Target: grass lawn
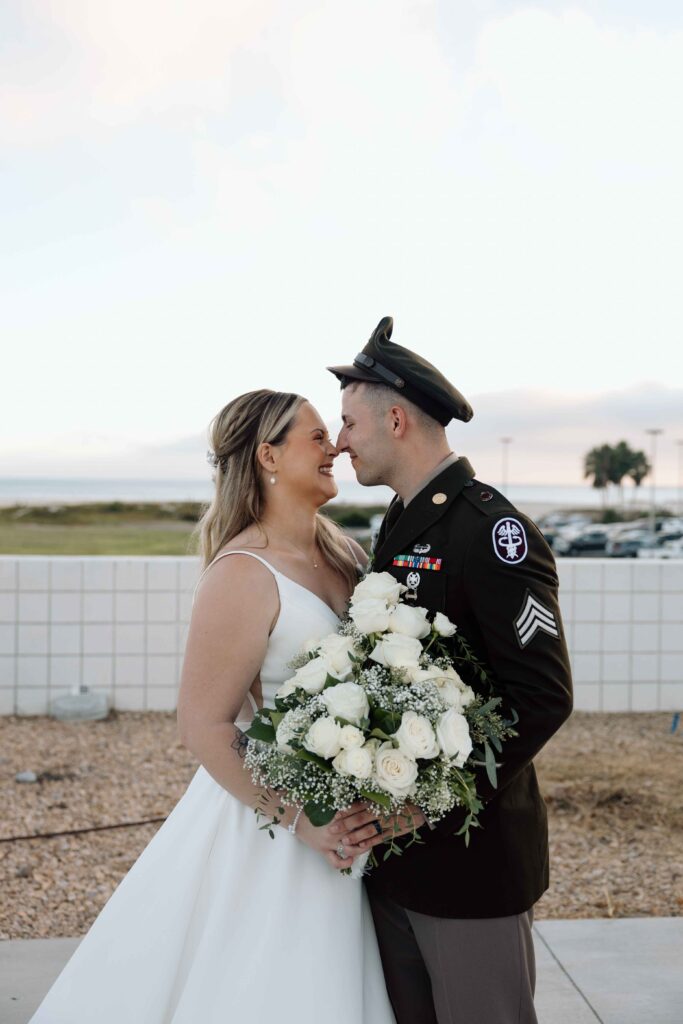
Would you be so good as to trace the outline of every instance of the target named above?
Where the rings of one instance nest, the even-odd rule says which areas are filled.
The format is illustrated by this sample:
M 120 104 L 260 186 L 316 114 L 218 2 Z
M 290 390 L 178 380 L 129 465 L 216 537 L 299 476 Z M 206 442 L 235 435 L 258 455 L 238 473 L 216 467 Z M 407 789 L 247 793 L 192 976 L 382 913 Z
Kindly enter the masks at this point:
M 128 504 L 119 502 L 53 506 L 14 506 L 0 509 L 0 555 L 149 555 L 194 556 L 198 551 L 196 538 L 192 538 L 193 529 L 202 512 L 202 505 L 192 502 Z M 326 507 L 325 512 L 362 542 L 368 537 L 370 515 L 384 511 L 383 506 L 362 506 L 339 505 Z
M 0 522 L 0 554 L 9 555 L 191 555 L 195 553 L 190 544 L 191 525 L 179 530 L 169 528 L 169 524 L 146 524 L 145 528 L 129 524 L 114 526 L 106 523 L 71 526 L 24 524 L 11 526 Z

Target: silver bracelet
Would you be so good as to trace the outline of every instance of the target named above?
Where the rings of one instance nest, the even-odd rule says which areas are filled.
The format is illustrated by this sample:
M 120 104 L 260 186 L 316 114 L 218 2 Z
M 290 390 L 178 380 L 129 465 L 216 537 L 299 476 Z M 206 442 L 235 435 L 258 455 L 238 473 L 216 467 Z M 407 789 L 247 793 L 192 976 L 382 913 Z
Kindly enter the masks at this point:
M 299 808 L 293 822 L 287 827 L 287 830 L 290 834 L 295 835 L 298 821 L 303 811 L 303 806 Z

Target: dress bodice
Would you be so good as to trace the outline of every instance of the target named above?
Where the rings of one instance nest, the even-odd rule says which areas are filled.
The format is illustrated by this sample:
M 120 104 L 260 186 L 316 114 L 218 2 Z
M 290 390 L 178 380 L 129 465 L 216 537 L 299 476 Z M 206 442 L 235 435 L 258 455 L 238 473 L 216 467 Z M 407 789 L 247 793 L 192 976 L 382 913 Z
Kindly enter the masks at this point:
M 198 580 L 196 590 L 203 576 L 214 563 L 224 557 L 237 554 L 247 555 L 260 561 L 274 576 L 279 595 L 280 609 L 276 623 L 269 637 L 265 657 L 260 670 L 260 677 L 263 705 L 273 707 L 276 690 L 292 675 L 294 671 L 288 667 L 289 663 L 304 647 L 309 641 L 316 640 L 336 631 L 340 620 L 335 612 L 319 597 L 311 591 L 277 570 L 262 557 L 250 551 L 235 550 L 221 553 L 208 565 Z

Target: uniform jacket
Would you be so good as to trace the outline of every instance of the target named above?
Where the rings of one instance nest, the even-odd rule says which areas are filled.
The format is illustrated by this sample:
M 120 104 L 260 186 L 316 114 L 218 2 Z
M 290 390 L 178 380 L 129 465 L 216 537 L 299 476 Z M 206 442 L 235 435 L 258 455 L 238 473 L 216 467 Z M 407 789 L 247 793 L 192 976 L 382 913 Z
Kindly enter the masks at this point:
M 571 673 L 558 602 L 558 581 L 553 555 L 537 527 L 495 489 L 474 479 L 474 470 L 466 459 L 460 458 L 422 488 L 387 533 L 385 517 L 375 547 L 373 572 L 387 571 L 416 591 L 415 605 L 447 614 L 493 675 L 495 694 L 502 698 L 502 713 L 516 709 L 518 736 L 507 740 L 498 758 L 498 787 L 492 788 L 483 769 L 477 769 L 477 789 L 485 805 L 479 817 L 482 828 L 472 830 L 469 848 L 457 833 L 465 817 L 458 807 L 431 830 L 425 825 L 419 830 L 424 845 L 414 844 L 383 861 L 368 874 L 367 885 L 410 910 L 438 917 L 475 918 L 507 916 L 529 910 L 546 889 L 549 881 L 547 818 L 532 759 L 570 714 L 572 706 Z

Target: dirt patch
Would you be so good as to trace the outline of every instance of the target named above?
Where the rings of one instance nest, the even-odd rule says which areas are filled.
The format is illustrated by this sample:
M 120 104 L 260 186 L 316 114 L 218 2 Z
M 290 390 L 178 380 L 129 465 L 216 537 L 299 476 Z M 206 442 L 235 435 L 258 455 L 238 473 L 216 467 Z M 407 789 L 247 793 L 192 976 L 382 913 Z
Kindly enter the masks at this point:
M 576 714 L 541 753 L 536 762 L 549 813 L 551 844 L 551 887 L 536 908 L 536 917 L 677 916 L 683 912 L 683 730 L 670 733 L 670 714 Z M 3 809 L 0 838 L 148 821 L 166 816 L 183 793 L 197 766 L 193 758 L 178 742 L 174 714 L 126 712 L 101 722 L 65 724 L 42 718 L 0 718 L 0 797 Z M 153 823 L 49 838 L 0 841 L 0 938 L 26 938 L 84 934 L 116 886 L 160 826 Z M 16 772 L 30 770 L 39 777 L 36 783 L 15 783 Z

